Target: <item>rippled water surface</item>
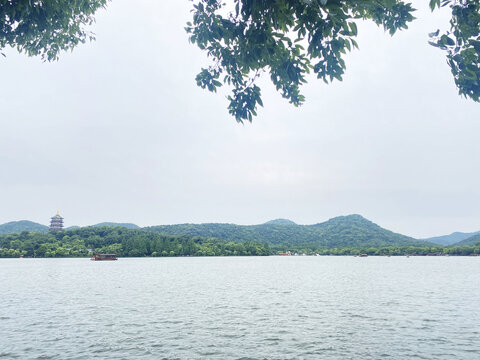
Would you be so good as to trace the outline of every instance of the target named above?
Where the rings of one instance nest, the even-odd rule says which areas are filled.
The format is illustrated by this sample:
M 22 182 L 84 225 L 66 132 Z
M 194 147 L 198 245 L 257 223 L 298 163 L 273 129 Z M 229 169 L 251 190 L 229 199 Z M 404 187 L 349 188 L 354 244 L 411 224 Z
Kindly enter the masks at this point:
M 115 262 L 93 262 L 87 259 L 0 259 L 0 358 L 39 359 L 83 359 L 91 357 L 106 359 L 176 359 L 215 358 L 278 359 L 480 359 L 480 258 L 458 257 L 427 258 L 379 257 L 226 257 L 222 258 L 122 258 Z

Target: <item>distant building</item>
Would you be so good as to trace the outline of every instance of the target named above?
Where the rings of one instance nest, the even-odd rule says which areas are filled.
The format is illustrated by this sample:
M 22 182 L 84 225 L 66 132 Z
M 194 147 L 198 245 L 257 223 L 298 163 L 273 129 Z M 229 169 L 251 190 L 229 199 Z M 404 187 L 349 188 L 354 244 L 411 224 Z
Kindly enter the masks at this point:
M 60 216 L 58 210 L 57 213 L 54 217 L 51 218 L 50 227 L 50 231 L 63 231 L 63 217 Z

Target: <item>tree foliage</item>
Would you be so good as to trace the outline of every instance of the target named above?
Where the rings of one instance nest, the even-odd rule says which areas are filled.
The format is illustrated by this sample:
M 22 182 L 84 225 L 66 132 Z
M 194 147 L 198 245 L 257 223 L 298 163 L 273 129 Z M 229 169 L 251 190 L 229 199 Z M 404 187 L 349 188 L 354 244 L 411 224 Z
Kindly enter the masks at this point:
M 430 44 L 445 51 L 447 55 L 447 61 L 451 69 L 455 82 L 460 94 L 470 98 L 478 102 L 480 97 L 480 1 L 476 0 L 430 0 L 430 6 L 432 10 L 436 7 L 450 6 L 452 13 L 452 17 L 450 23 L 450 30 L 445 33 L 441 34 L 439 30 L 429 35 L 433 38 Z
M 365 254 L 376 256 L 401 256 L 405 255 L 420 256 L 442 256 L 446 255 L 461 256 L 480 256 L 480 244 L 473 246 L 453 246 L 449 247 L 435 246 L 383 246 L 379 247 L 369 246 L 340 247 L 328 248 L 322 247 L 317 244 L 282 244 L 273 246 L 271 250 L 275 253 L 284 253 L 314 255 L 312 254 L 327 255 L 336 255 L 343 256 Z
M 189 34 L 190 41 L 206 52 L 212 59 L 212 65 L 201 70 L 196 79 L 198 85 L 211 91 L 216 91 L 218 87 L 227 84 L 233 87 L 232 95 L 228 96 L 229 104 L 228 109 L 238 122 L 251 121 L 256 114 L 258 104 L 262 106 L 261 91 L 256 82 L 261 73 L 266 72 L 283 97 L 296 106 L 300 105 L 306 100 L 300 92 L 300 86 L 306 82 L 306 75 L 311 72 L 327 83 L 336 79 L 341 81 L 346 67 L 344 55 L 358 46 L 356 41 L 358 20 L 369 20 L 382 27 L 392 35 L 398 30 L 405 29 L 414 18 L 411 3 L 397 0 L 235 0 L 228 2 L 217 0 L 196 0 L 193 6 L 193 20 L 187 24 L 186 30 Z M 441 6 L 450 6 L 452 10 L 451 32 L 439 36 L 439 32 L 433 33 L 431 44 L 447 51 L 447 58 L 460 93 L 478 101 L 480 94 L 480 86 L 478 82 L 480 43 L 479 35 L 480 27 L 479 2 L 472 0 L 430 0 L 431 9 Z
M 105 7 L 107 0 L 50 0 L 46 1 L 38 0 L 0 0 L 0 53 L 6 46 L 10 46 L 30 56 L 40 56 L 45 60 L 49 61 L 58 59 L 59 51 L 72 49 L 79 44 L 94 38 L 93 34 L 85 30 L 85 26 L 95 22 L 93 16 L 98 9 Z
M 371 21 L 382 27 L 392 35 L 398 30 L 405 29 L 414 18 L 412 4 L 402 0 L 251 0 L 191 0 L 193 4 L 193 19 L 186 26 L 190 41 L 206 52 L 212 59 L 212 65 L 201 70 L 196 79 L 197 85 L 212 91 L 225 84 L 233 88 L 229 100 L 228 111 L 238 122 L 249 121 L 256 115 L 258 106 L 263 106 L 260 87 L 256 83 L 261 73 L 267 73 L 280 94 L 296 107 L 306 100 L 299 90 L 310 71 L 327 83 L 336 80 L 342 80 L 346 67 L 344 57 L 347 52 L 357 47 L 357 24 L 359 20 Z M 58 59 L 60 51 L 71 49 L 95 36 L 85 28 L 92 23 L 97 10 L 106 6 L 108 0 L 0 0 L 0 55 L 5 47 L 10 46 L 31 56 L 38 56 L 49 61 Z M 480 2 L 476 0 L 429 0 L 430 8 L 450 7 L 452 15 L 449 31 L 442 33 L 438 30 L 430 34 L 432 45 L 444 50 L 459 93 L 476 101 L 480 101 Z
M 5 235 L 0 235 L 0 257 L 18 257 L 22 255 L 28 257 L 83 257 L 90 256 L 94 253 L 115 253 L 120 256 L 131 257 L 158 256 L 254 256 L 271 255 L 270 245 L 251 241 L 239 243 L 213 238 L 208 238 L 188 236 L 176 236 L 154 233 L 149 231 L 119 227 L 87 227 L 64 231 L 49 233 L 24 232 Z

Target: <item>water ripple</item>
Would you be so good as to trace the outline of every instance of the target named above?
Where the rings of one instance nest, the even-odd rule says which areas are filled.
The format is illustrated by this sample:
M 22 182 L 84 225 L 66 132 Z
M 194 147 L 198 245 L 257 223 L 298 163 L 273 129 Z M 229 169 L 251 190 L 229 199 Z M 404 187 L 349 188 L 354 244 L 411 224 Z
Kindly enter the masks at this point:
M 124 259 L 102 266 L 83 259 L 31 259 L 0 261 L 0 359 L 81 359 L 93 357 L 109 359 L 324 359 L 328 360 L 361 359 L 480 359 L 480 283 L 478 279 L 480 260 L 467 258 L 432 259 L 378 258 L 357 259 L 348 257 L 303 257 L 291 258 L 269 257 L 265 258 L 216 258 Z

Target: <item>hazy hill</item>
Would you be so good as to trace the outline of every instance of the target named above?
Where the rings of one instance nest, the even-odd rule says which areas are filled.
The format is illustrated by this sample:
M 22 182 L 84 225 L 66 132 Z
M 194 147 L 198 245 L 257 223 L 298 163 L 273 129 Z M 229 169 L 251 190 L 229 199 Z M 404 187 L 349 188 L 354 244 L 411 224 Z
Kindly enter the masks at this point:
M 286 219 L 274 219 L 276 220 L 271 220 L 265 223 L 265 224 L 274 225 L 297 225 L 296 223 L 290 220 Z
M 284 222 L 273 221 L 258 225 L 244 225 L 209 223 L 205 224 L 184 224 L 155 226 L 144 229 L 172 235 L 184 235 L 208 237 L 212 237 L 239 242 L 251 241 L 264 242 L 271 244 L 315 244 L 319 246 L 332 247 L 398 246 L 421 245 L 426 246 L 425 242 L 416 240 L 412 238 L 386 230 L 359 215 L 348 215 L 334 218 L 322 223 L 311 225 L 298 225 L 292 222 L 285 226 Z
M 132 223 L 125 223 L 107 222 L 103 222 L 91 226 L 94 227 L 122 227 L 130 229 L 136 229 L 141 228 L 137 225 Z
M 6 223 L 0 225 L 0 234 L 19 233 L 24 231 L 33 232 L 48 232 L 49 227 L 41 224 L 26 220 L 19 221 L 14 221 Z
M 480 233 L 480 232 L 466 233 L 458 232 L 455 232 L 449 235 L 448 235 L 433 237 L 424 239 L 420 239 L 429 242 L 446 246 L 452 245 L 462 241 L 471 237 L 476 234 Z
M 44 233 L 49 231 L 49 227 L 41 224 L 26 220 L 19 221 L 14 221 L 3 224 L 0 224 L 0 234 L 19 233 L 23 231 Z M 129 223 L 104 222 L 97 224 L 91 226 L 94 227 L 122 227 L 130 229 L 140 229 L 136 224 Z M 81 228 L 78 226 L 70 226 L 64 230 L 71 230 Z
M 476 234 L 466 239 L 452 245 L 459 246 L 468 246 L 480 244 L 480 233 L 476 233 Z

